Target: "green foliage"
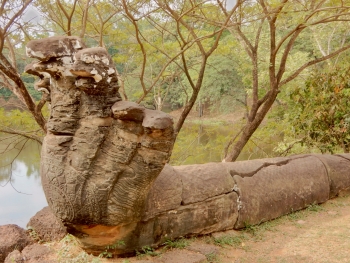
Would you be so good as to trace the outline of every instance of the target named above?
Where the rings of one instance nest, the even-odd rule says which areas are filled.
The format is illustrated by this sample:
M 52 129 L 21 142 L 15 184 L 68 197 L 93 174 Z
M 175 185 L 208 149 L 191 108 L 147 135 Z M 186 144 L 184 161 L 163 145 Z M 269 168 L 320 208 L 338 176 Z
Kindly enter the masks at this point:
M 4 87 L 0 87 L 0 98 L 4 98 L 6 101 L 12 96 L 12 92 L 6 88 Z
M 5 109 L 1 108 L 0 109 L 0 127 L 9 127 L 13 129 L 18 129 L 24 131 L 29 131 L 38 130 L 40 129 L 38 125 L 30 113 L 26 111 L 22 111 L 18 109 L 17 109 L 10 111 L 6 111 Z
M 34 76 L 30 75 L 26 73 L 23 73 L 21 76 L 21 78 L 23 81 L 29 93 L 33 98 L 35 101 L 39 101 L 41 98 L 42 94 L 36 90 L 34 88 L 34 84 L 35 80 Z
M 220 261 L 218 255 L 215 253 L 213 252 L 206 255 L 206 256 L 208 263 L 219 263 Z
M 34 87 L 35 78 L 32 76 L 28 74 L 25 73 L 21 75 L 21 78 L 25 85 L 29 93 L 33 98 L 36 102 L 37 101 L 41 99 L 41 93 L 35 90 Z M 6 99 L 4 100 L 8 100 L 9 98 L 14 96 L 12 92 L 8 89 L 5 87 L 1 87 L 0 85 L 0 97 Z
M 148 246 L 145 246 L 140 249 L 142 250 L 136 250 L 136 256 L 138 257 L 142 257 L 147 255 L 150 256 L 155 257 L 153 256 L 158 256 L 159 254 L 159 253 L 155 251 L 152 247 Z
M 314 212 L 319 212 L 323 210 L 324 210 L 324 208 L 318 204 L 316 203 L 314 203 L 310 205 L 306 208 L 307 211 Z
M 232 131 L 230 126 L 216 123 L 207 124 L 199 123 L 185 123 L 181 133 L 178 136 L 172 152 L 171 161 L 172 165 L 200 163 L 204 163 L 212 161 L 221 161 L 223 157 L 222 151 Z
M 238 109 L 243 105 L 240 101 L 244 101 L 246 93 L 244 84 L 241 77 L 237 71 L 238 63 L 229 56 L 225 56 L 220 54 L 214 54 L 209 60 L 199 97 L 205 101 L 209 102 L 211 106 L 211 111 L 222 113 L 228 113 Z
M 296 130 L 297 134 L 305 139 L 303 141 L 308 147 L 317 147 L 323 153 L 329 152 L 333 153 L 341 149 L 345 152 L 349 152 L 350 148 L 350 115 L 349 111 L 350 101 L 350 68 L 345 65 L 332 68 L 315 68 L 307 80 L 304 86 L 297 88 L 291 95 L 293 102 L 293 111 L 290 115 L 290 119 Z
M 44 242 L 40 237 L 33 227 L 29 226 L 27 228 L 27 233 L 28 231 L 29 235 L 35 242 L 39 243 L 39 244 Z
M 164 244 L 166 248 L 174 248 L 183 249 L 189 245 L 189 240 L 184 238 L 179 238 L 181 239 L 173 240 L 168 240 L 163 243 L 163 246 Z
M 223 150 L 232 135 L 238 133 L 244 120 L 239 120 L 233 124 L 226 122 L 213 119 L 205 119 L 197 121 L 190 121 L 186 122 L 176 140 L 172 153 L 170 161 L 171 165 L 175 165 L 194 164 L 212 162 L 220 162 L 223 158 Z M 280 155 L 273 150 L 283 138 L 283 133 L 287 126 L 282 122 L 272 119 L 271 119 L 257 131 L 245 147 L 240 155 L 239 160 L 244 160 L 260 158 L 274 157 Z M 242 116 L 242 112 L 238 113 L 235 113 Z
M 117 249 L 125 246 L 125 242 L 122 240 L 118 240 L 117 242 L 111 245 L 109 245 L 105 247 L 105 251 L 101 252 L 99 255 L 100 258 L 112 258 L 113 256 L 113 251 Z
M 244 235 L 226 235 L 228 236 L 223 236 L 218 238 L 214 238 L 214 244 L 222 247 L 229 246 L 239 247 L 241 246 L 243 242 L 246 238 Z

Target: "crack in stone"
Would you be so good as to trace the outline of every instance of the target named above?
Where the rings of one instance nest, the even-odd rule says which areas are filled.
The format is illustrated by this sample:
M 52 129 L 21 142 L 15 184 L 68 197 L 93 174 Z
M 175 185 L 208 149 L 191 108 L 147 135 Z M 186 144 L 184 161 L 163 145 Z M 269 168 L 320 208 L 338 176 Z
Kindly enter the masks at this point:
M 237 175 L 243 177 L 252 177 L 256 174 L 261 170 L 270 166 L 281 166 L 286 165 L 292 161 L 299 159 L 307 158 L 314 155 L 303 155 L 303 156 L 292 158 L 278 162 L 264 162 L 260 167 L 253 171 L 248 173 L 240 173 L 232 169 L 229 171 L 231 176 Z
M 350 161 L 350 157 L 349 155 L 349 159 L 346 157 L 340 154 L 335 154 L 335 156 L 342 158 L 348 161 Z

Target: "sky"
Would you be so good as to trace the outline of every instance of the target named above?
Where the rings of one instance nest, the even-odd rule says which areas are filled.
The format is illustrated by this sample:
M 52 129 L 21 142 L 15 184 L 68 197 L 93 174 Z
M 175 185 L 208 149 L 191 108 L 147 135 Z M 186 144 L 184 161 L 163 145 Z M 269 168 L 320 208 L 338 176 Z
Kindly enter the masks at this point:
M 227 8 L 228 9 L 230 9 L 235 5 L 236 1 L 237 0 L 226 0 Z
M 30 5 L 26 10 L 24 14 L 22 20 L 23 18 L 24 22 L 27 22 L 31 20 L 36 21 L 34 22 L 39 23 L 41 18 L 40 16 L 40 12 L 34 7 Z

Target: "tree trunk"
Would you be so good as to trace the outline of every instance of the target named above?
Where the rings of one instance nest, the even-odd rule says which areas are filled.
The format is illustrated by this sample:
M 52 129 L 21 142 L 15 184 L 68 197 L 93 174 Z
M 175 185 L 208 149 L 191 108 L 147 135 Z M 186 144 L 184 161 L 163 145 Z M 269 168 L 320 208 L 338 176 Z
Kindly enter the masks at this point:
M 264 119 L 266 115 L 272 106 L 276 98 L 278 93 L 278 89 L 276 84 L 276 86 L 270 90 L 270 93 L 266 101 L 261 106 L 260 112 L 259 110 L 256 115 L 251 118 L 248 118 L 247 122 L 244 127 L 238 141 L 235 143 L 230 153 L 224 158 L 223 162 L 232 162 L 236 161 L 238 157 L 249 140 L 254 133 L 258 128 Z
M 257 125 L 255 121 L 251 122 L 248 121 L 245 126 L 242 132 L 242 135 L 240 136 L 238 141 L 234 144 L 233 148 L 229 154 L 227 155 L 223 161 L 226 162 L 231 162 L 236 161 L 236 160 L 251 137 L 257 128 L 258 128 L 261 121 Z
M 0 54 L 0 59 L 1 63 L 0 65 L 0 69 L 6 77 L 8 77 L 13 83 L 14 84 L 12 88 L 9 88 L 26 106 L 33 116 L 36 121 L 42 129 L 42 130 L 46 132 L 46 121 L 41 112 L 36 106 L 32 98 L 26 88 L 22 80 L 18 74 L 17 73 L 16 69 L 12 67 L 12 66 L 5 56 L 2 54 Z

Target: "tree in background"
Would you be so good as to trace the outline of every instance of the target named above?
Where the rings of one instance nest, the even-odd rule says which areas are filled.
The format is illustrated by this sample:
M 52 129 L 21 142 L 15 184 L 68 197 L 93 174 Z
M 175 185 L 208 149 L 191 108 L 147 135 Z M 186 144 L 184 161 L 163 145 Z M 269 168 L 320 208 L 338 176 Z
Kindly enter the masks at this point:
M 298 88 L 291 94 L 294 103 L 292 105 L 293 109 L 290 113 L 289 117 L 291 122 L 294 126 L 297 134 L 302 138 L 301 142 L 306 144 L 309 147 L 316 147 L 323 153 L 333 153 L 340 148 L 344 153 L 348 153 L 350 149 L 350 115 L 349 111 L 350 103 L 350 71 L 349 64 L 345 62 L 339 65 L 330 67 L 326 64 L 321 67 L 316 67 L 307 80 L 304 86 Z
M 22 18 L 27 7 L 31 4 L 32 0 L 1 0 L 0 3 L 0 86 L 7 89 L 13 93 L 28 110 L 43 131 L 45 131 L 45 119 L 42 114 L 41 110 L 46 101 L 42 100 L 37 104 L 36 104 L 34 99 L 28 91 L 25 84 L 19 72 L 18 57 L 17 49 L 21 46 L 23 52 L 23 42 L 28 33 L 30 22 L 25 22 Z M 0 127 L 2 132 L 26 135 L 19 130 L 9 130 L 5 127 Z
M 170 76 L 170 79 L 176 80 L 180 89 L 184 91 L 183 85 L 188 85 L 191 91 L 186 91 L 187 98 L 180 116 L 175 126 L 175 135 L 179 133 L 187 116 L 195 104 L 202 86 L 208 59 L 214 52 L 218 46 L 222 35 L 232 14 L 236 11 L 237 6 L 232 9 L 223 23 L 219 26 L 213 26 L 207 23 L 208 19 L 212 20 L 221 15 L 220 10 L 210 1 L 166 1 L 160 0 L 152 2 L 132 1 L 122 0 L 120 4 L 116 1 L 117 6 L 123 5 L 123 12 L 134 28 L 132 34 L 135 40 L 135 44 L 134 48 L 139 50 L 142 55 L 139 65 L 137 69 L 138 73 L 136 78 L 139 84 L 142 89 L 142 93 L 138 100 L 139 103 L 146 98 L 157 86 L 162 85 L 163 75 Z M 177 72 L 181 72 L 181 79 L 176 77 L 180 74 Z
M 343 1 L 327 1 L 323 0 L 301 1 L 286 0 L 278 1 L 269 1 L 263 0 L 251 1 L 237 0 L 239 8 L 231 18 L 232 24 L 229 30 L 240 42 L 250 63 L 251 87 L 251 102 L 247 120 L 239 135 L 234 136 L 229 145 L 233 145 L 223 161 L 235 161 L 248 141 L 260 125 L 271 108 L 283 86 L 295 79 L 302 71 L 311 66 L 334 57 L 350 48 L 348 41 L 337 46 L 335 41 L 330 40 L 334 45 L 330 53 L 319 56 L 309 56 L 306 62 L 302 61 L 294 68 L 290 68 L 290 61 L 295 53 L 294 46 L 298 38 L 304 34 L 310 34 L 312 28 L 321 29 L 319 25 L 347 23 L 349 19 L 349 13 L 350 7 Z M 218 0 L 217 3 L 228 18 L 228 9 Z M 322 34 L 322 30 L 317 33 Z

